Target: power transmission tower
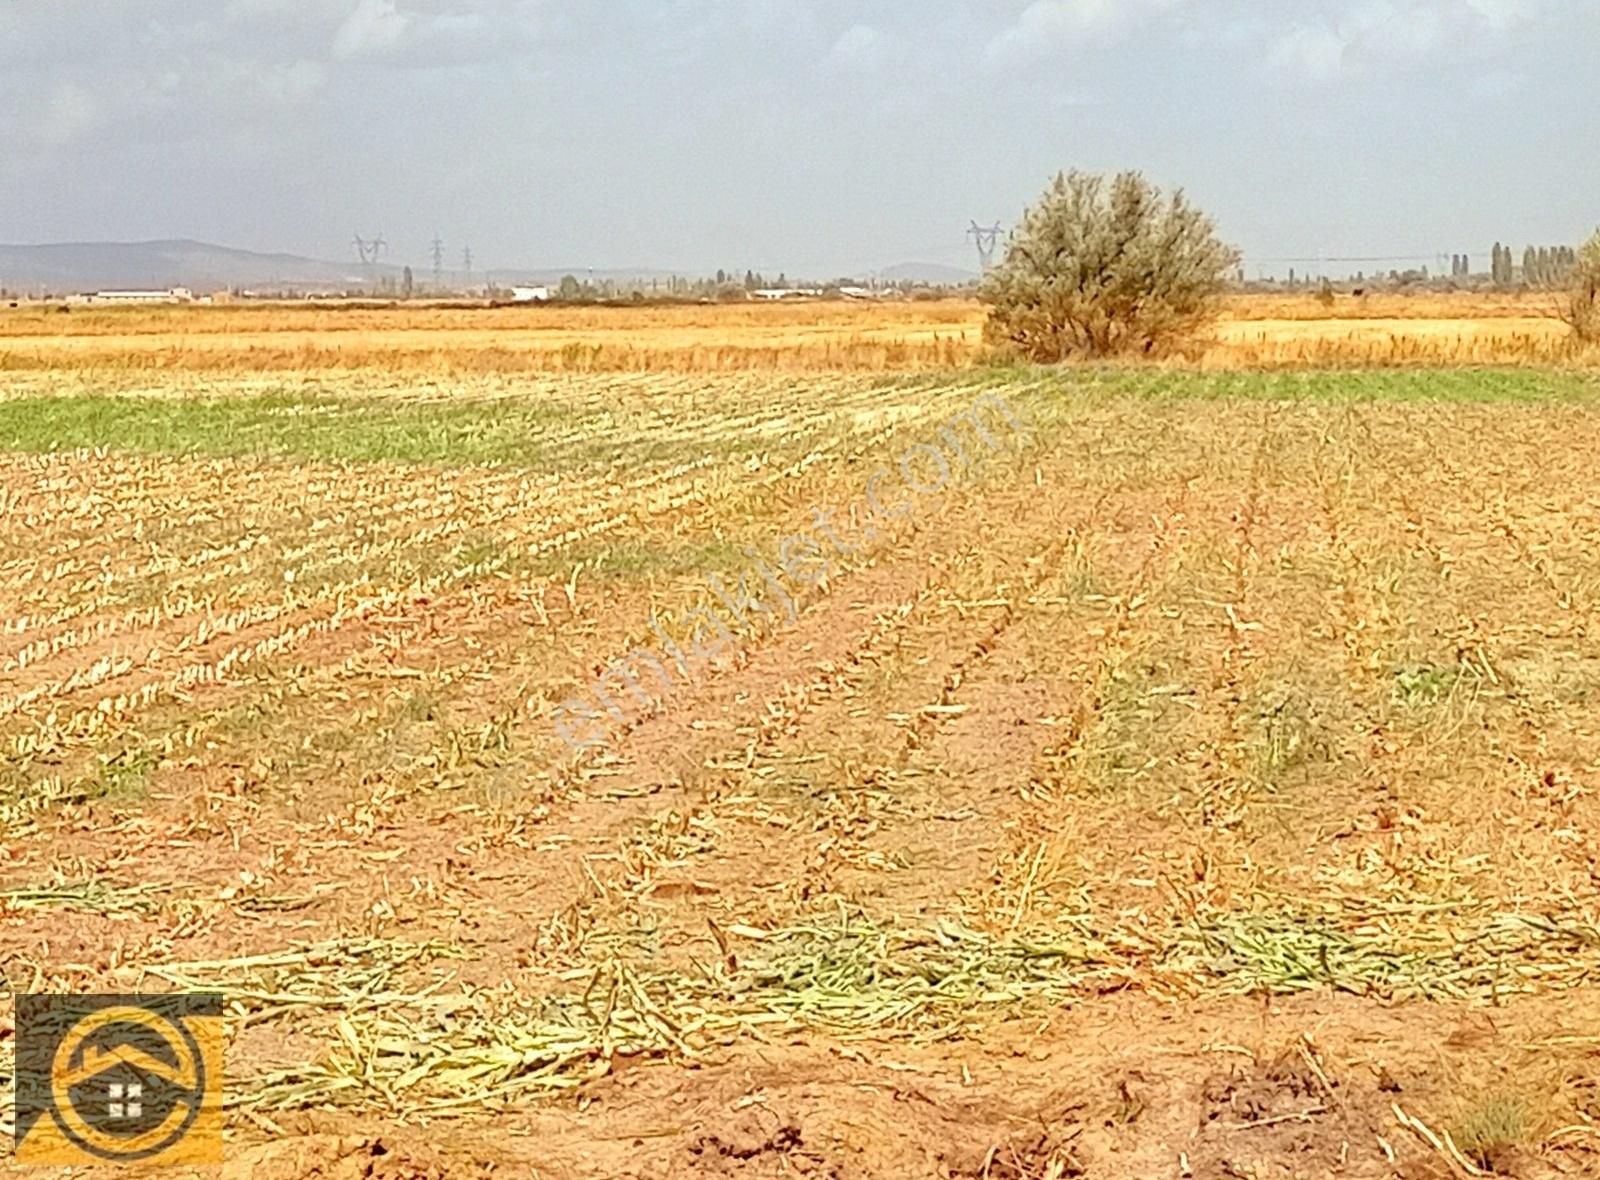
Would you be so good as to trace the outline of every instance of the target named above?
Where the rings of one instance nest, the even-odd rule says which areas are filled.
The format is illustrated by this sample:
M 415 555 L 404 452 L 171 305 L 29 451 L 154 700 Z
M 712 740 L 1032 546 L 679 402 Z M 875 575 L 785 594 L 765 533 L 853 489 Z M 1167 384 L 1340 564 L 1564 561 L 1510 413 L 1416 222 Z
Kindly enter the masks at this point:
M 369 284 L 373 281 L 375 276 L 375 268 L 381 253 L 387 245 L 381 233 L 369 241 L 357 235 L 354 239 L 354 245 L 361 262 L 366 269 Z
M 473 266 L 473 255 L 470 247 L 463 248 L 463 263 L 465 274 L 465 285 L 470 286 Z
M 364 239 L 358 235 L 354 239 L 354 244 L 362 263 L 368 265 L 372 265 L 376 263 L 381 252 L 387 244 L 381 234 L 370 240 Z
M 444 245 L 440 237 L 436 235 L 431 244 L 431 253 L 433 268 L 433 285 L 436 293 L 443 290 L 442 270 L 444 255 Z
M 981 272 L 986 273 L 992 268 L 994 256 L 1002 230 L 998 222 L 990 226 L 981 226 L 973 219 L 965 235 L 973 239 L 978 252 Z

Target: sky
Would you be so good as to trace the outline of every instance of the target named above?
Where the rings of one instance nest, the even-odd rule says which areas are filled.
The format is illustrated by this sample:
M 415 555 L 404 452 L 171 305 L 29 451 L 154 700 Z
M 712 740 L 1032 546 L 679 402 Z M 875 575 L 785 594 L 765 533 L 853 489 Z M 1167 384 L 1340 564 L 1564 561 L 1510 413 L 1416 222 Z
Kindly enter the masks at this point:
M 0 0 L 0 243 L 191 238 L 251 249 L 353 259 L 352 235 L 385 235 L 389 262 L 425 266 L 436 234 L 454 265 L 469 246 L 478 267 L 657 268 L 690 273 L 751 268 L 794 275 L 858 274 L 910 260 L 976 267 L 968 222 L 1012 224 L 1058 170 L 1139 169 L 1161 186 L 1183 186 L 1257 271 L 1281 273 L 1291 259 L 1410 258 L 1467 251 L 1486 260 L 1492 242 L 1573 244 L 1600 223 L 1600 0 L 346 0 Z M 1324 263 L 1335 274 L 1362 264 Z

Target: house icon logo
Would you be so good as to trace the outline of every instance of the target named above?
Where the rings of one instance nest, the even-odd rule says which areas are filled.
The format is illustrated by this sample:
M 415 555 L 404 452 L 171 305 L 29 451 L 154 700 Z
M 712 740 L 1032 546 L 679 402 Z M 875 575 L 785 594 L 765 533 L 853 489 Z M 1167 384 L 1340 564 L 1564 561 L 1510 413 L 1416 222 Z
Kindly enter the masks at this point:
M 21 995 L 17 996 L 16 1161 L 23 1164 L 146 1163 L 152 1164 L 221 1162 L 222 1053 L 221 996 L 171 993 L 167 995 Z

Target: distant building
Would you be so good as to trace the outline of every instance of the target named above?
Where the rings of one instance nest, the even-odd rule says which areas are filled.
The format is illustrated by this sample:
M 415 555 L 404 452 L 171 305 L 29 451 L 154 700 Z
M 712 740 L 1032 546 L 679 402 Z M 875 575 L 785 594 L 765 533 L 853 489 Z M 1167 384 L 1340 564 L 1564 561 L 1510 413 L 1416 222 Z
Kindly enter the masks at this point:
M 92 304 L 116 304 L 157 303 L 171 304 L 193 302 L 194 298 L 192 291 L 185 287 L 175 287 L 164 290 L 116 290 L 96 292 L 83 297 L 83 301 Z
M 511 289 L 512 301 L 519 303 L 542 302 L 550 300 L 551 296 L 550 288 L 546 286 L 513 286 Z
M 756 298 L 770 300 L 778 300 L 786 298 L 799 298 L 815 296 L 821 294 L 821 290 L 814 288 L 768 288 L 752 290 L 751 295 Z

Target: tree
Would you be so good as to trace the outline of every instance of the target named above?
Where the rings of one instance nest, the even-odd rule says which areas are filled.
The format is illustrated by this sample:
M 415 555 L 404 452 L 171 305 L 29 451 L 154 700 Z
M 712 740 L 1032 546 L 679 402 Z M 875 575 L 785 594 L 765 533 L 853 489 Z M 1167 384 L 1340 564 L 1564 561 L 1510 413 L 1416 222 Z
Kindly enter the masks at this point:
M 984 277 L 980 295 L 990 306 L 985 338 L 1037 361 L 1056 361 L 1072 356 L 1102 356 L 1128 352 L 1152 353 L 1182 338 L 1211 318 L 1227 277 L 1240 260 L 1237 252 L 1217 239 L 1211 219 L 1190 204 L 1180 189 L 1167 197 L 1137 172 L 1123 172 L 1111 179 L 1075 172 L 1058 176 L 1012 234 L 1004 260 Z
M 414 279 L 412 270 L 410 266 L 404 266 L 403 273 L 401 295 L 402 298 L 408 300 L 413 297 L 414 289 Z
M 563 301 L 574 301 L 580 298 L 582 294 L 582 288 L 575 276 L 568 274 L 563 276 L 558 285 L 557 292 L 558 298 Z
M 1569 326 L 1575 339 L 1584 344 L 1600 343 L 1600 228 L 1574 253 L 1571 268 L 1565 271 L 1564 285 L 1556 309 L 1556 315 Z

